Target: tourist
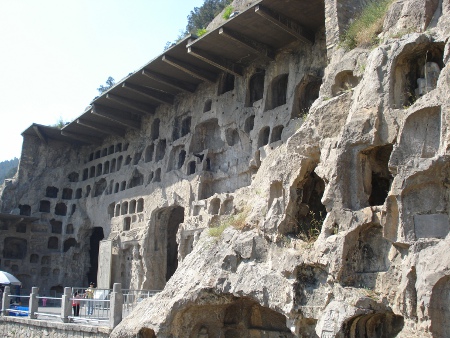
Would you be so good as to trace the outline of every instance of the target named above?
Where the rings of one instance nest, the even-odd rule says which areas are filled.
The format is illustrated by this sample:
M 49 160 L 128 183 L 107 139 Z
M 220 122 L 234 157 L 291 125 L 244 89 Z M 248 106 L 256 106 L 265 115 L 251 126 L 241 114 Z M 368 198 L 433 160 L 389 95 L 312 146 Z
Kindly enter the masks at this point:
M 74 295 L 74 299 L 73 297 L 72 302 L 73 312 L 74 316 L 79 316 L 80 306 L 80 300 L 81 296 L 77 293 L 79 292 L 75 292 Z
M 85 298 L 88 299 L 88 315 L 92 315 L 93 314 L 94 304 L 93 304 L 94 302 L 92 301 L 94 297 L 94 284 L 95 283 L 91 282 L 89 287 L 85 292 Z

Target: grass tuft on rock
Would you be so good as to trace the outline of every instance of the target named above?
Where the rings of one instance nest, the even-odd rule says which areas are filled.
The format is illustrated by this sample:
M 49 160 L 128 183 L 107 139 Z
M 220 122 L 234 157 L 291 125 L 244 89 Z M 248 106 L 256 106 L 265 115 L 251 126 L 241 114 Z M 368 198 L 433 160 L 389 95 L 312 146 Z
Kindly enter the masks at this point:
M 371 0 L 366 6 L 359 15 L 350 25 L 341 39 L 340 45 L 348 51 L 357 47 L 369 47 L 377 45 L 379 42 L 378 36 L 382 31 L 384 20 L 389 7 L 394 0 Z

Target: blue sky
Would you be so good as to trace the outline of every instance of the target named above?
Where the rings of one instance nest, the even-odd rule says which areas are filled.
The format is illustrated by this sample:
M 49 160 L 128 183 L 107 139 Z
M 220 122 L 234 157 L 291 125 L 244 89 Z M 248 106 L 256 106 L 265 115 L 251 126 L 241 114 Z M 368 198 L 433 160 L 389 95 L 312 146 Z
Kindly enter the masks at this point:
M 187 17 L 192 9 L 202 5 L 203 0 L 53 0 L 0 0 L 0 161 L 20 156 L 22 138 L 20 134 L 34 122 L 47 125 L 55 124 L 61 116 L 65 120 L 72 120 L 83 113 L 84 109 L 98 93 L 96 89 L 111 75 L 116 81 L 139 68 L 161 53 L 167 41 L 174 41 L 187 24 Z

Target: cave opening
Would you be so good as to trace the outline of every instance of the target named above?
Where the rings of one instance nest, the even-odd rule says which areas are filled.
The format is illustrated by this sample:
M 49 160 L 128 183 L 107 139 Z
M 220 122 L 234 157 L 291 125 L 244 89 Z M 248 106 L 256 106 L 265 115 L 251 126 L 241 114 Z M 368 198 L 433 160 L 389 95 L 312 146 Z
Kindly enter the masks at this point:
M 91 234 L 89 243 L 90 243 L 89 255 L 90 261 L 90 267 L 88 271 L 87 276 L 89 283 L 93 282 L 93 283 L 97 284 L 98 259 L 99 249 L 99 245 L 100 241 L 104 239 L 104 233 L 102 227 L 94 227 Z

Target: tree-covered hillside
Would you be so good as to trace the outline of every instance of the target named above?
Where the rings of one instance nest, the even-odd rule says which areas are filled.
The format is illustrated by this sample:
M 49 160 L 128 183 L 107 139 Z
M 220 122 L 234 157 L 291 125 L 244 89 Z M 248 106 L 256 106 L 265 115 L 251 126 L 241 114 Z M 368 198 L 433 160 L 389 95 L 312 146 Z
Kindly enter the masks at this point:
M 170 48 L 174 44 L 182 39 L 189 34 L 200 35 L 206 32 L 205 28 L 220 12 L 232 2 L 232 0 L 205 0 L 202 6 L 196 7 L 192 10 L 187 18 L 188 19 L 188 23 L 184 32 L 179 35 L 175 42 L 167 42 L 165 49 Z
M 0 163 L 0 185 L 4 180 L 8 178 L 12 178 L 15 174 L 17 170 L 19 162 L 18 158 L 14 158 L 14 159 L 1 162 Z

